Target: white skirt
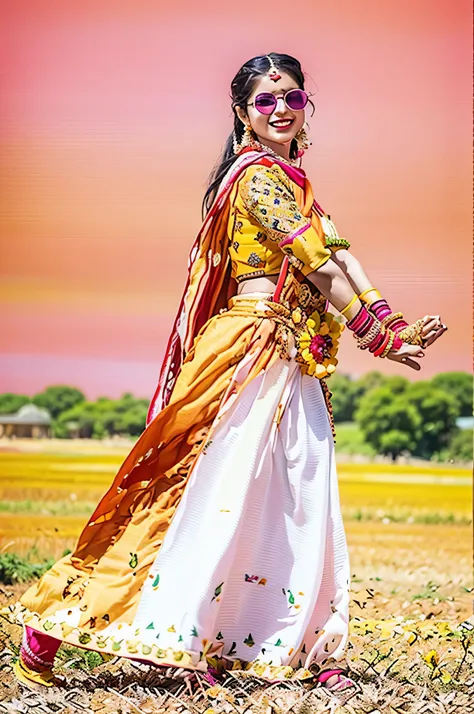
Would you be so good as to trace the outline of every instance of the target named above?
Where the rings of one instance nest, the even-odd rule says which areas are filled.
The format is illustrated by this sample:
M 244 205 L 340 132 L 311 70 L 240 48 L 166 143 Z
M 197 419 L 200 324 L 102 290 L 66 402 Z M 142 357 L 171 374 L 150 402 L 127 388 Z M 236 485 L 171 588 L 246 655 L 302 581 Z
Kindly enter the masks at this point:
M 251 381 L 239 397 L 217 420 L 212 437 L 195 463 L 186 488 L 143 589 L 131 630 L 140 628 L 142 642 L 197 653 L 220 644 L 222 656 L 252 662 L 308 668 L 312 663 L 324 664 L 328 658 L 341 659 L 348 640 L 350 567 L 346 539 L 341 517 L 333 438 L 319 379 L 303 375 L 297 362 L 279 359 L 271 368 Z

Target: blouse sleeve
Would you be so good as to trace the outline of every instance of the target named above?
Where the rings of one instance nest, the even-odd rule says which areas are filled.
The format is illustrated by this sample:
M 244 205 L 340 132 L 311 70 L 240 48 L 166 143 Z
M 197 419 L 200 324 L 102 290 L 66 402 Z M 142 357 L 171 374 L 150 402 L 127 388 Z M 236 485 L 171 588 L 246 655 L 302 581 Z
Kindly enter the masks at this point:
M 259 224 L 270 240 L 277 242 L 282 251 L 289 256 L 290 262 L 306 275 L 322 266 L 330 257 L 332 252 L 312 224 L 311 218 L 303 215 L 295 199 L 289 179 L 285 180 L 277 169 L 260 165 L 247 168 L 241 181 L 239 190 L 244 206 L 249 213 Z

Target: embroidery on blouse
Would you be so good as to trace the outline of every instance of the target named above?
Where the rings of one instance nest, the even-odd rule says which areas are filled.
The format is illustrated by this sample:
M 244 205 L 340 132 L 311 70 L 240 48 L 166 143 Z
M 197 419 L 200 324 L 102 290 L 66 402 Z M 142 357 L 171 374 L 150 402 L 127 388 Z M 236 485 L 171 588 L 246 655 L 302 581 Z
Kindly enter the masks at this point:
M 248 211 L 263 227 L 270 240 L 280 242 L 283 234 L 289 234 L 301 228 L 310 227 L 310 221 L 302 215 L 290 187 L 271 169 L 262 168 L 249 179 L 242 181 L 242 197 Z

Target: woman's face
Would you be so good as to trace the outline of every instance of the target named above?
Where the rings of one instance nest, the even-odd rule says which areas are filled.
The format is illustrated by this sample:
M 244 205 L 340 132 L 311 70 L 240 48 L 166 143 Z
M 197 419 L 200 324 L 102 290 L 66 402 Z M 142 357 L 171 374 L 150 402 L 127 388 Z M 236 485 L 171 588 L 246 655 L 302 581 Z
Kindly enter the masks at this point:
M 263 92 L 269 92 L 275 95 L 277 99 L 277 104 L 271 115 L 261 114 L 254 106 L 246 106 L 247 118 L 242 108 L 237 107 L 238 115 L 245 123 L 249 122 L 259 141 L 276 149 L 280 154 L 283 146 L 288 154 L 291 142 L 305 122 L 305 109 L 293 111 L 288 108 L 283 99 L 283 95 L 291 89 L 298 89 L 300 85 L 288 74 L 281 71 L 281 77 L 275 82 L 266 75 L 260 77 L 257 81 L 247 104 L 252 103 L 257 95 Z M 272 143 L 279 146 L 272 147 Z

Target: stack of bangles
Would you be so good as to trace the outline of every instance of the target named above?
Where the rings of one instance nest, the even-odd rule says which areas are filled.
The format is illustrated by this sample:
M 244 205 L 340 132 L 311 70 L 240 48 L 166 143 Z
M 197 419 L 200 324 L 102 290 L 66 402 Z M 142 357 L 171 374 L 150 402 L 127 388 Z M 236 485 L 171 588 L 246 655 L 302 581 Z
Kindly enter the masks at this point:
M 392 327 L 394 323 L 399 327 L 397 323 L 402 322 L 400 313 L 392 314 L 389 307 L 389 312 L 381 319 L 370 313 L 364 304 L 355 316 L 347 322 L 347 328 L 353 331 L 360 349 L 367 349 L 376 357 L 385 358 L 391 350 L 398 350 L 402 346 L 403 341 Z M 352 300 L 341 312 L 343 315 L 349 308 L 360 296 L 355 296 Z M 386 303 L 381 299 L 377 303 Z M 385 305 L 380 305 L 381 309 Z
M 361 301 L 365 303 L 370 311 L 381 323 L 384 327 L 392 329 L 397 334 L 409 325 L 404 319 L 401 312 L 393 313 L 386 300 L 383 299 L 379 291 L 373 287 L 364 291 L 358 296 Z M 372 299 L 367 297 L 372 293 Z

